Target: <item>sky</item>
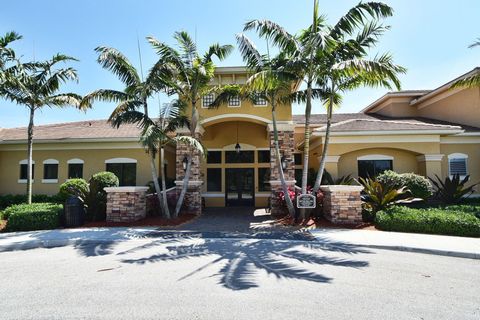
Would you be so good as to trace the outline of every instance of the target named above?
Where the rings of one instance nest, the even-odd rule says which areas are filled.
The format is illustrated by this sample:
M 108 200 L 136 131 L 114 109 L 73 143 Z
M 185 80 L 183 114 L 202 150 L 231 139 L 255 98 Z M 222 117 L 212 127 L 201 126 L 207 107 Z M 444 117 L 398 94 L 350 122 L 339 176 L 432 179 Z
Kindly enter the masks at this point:
M 38 60 L 47 59 L 59 52 L 75 57 L 80 61 L 71 64 L 79 73 L 79 83 L 70 83 L 62 87 L 62 92 L 73 92 L 83 95 L 100 88 L 124 89 L 117 78 L 97 63 L 94 48 L 101 45 L 117 48 L 127 56 L 139 68 L 139 57 L 137 43 L 139 38 L 144 71 L 155 62 L 156 54 L 145 40 L 145 36 L 153 36 L 162 41 L 174 45 L 172 36 L 175 31 L 184 30 L 195 36 L 200 53 L 204 51 L 213 43 L 236 45 L 235 34 L 241 32 L 245 23 L 252 19 L 268 19 L 278 23 L 291 33 L 296 33 L 310 24 L 312 14 L 313 0 L 176 0 L 170 1 L 154 0 L 81 0 L 18 0 L 3 2 L 0 12 L 0 34 L 14 30 L 24 38 L 13 46 L 25 60 Z M 389 52 L 393 55 L 396 63 L 407 68 L 408 72 L 400 77 L 403 89 L 433 89 L 480 65 L 480 49 L 467 49 L 480 35 L 480 25 L 478 21 L 480 1 L 474 0 L 441 1 L 437 0 L 385 0 L 394 10 L 394 16 L 384 21 L 390 28 L 370 54 Z M 36 124 L 44 124 L 107 118 L 114 108 L 114 104 L 96 103 L 93 108 L 85 113 L 72 108 L 58 109 L 45 108 L 36 114 Z M 388 91 L 382 88 L 363 88 L 345 93 L 343 103 L 337 112 L 358 112 Z M 22 127 L 28 124 L 28 111 L 23 107 L 0 99 L 0 127 Z M 329 23 L 333 24 L 353 6 L 357 4 L 359 0 L 348 0 L 336 1 L 320 0 L 320 11 L 327 16 Z M 242 59 L 237 49 L 223 62 L 215 61 L 218 66 L 242 66 Z M 248 33 L 260 49 L 265 49 L 265 42 Z M 324 109 L 320 102 L 315 101 L 313 113 L 324 113 Z M 157 103 L 169 102 L 169 97 L 161 96 L 149 108 L 156 108 Z M 304 105 L 293 105 L 293 114 L 303 113 Z

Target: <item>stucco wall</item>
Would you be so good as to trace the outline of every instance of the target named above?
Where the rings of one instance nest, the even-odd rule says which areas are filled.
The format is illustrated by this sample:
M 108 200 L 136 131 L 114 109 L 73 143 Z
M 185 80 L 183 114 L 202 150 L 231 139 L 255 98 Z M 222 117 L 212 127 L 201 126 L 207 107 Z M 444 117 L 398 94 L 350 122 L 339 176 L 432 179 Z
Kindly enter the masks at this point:
M 136 185 L 143 185 L 152 180 L 148 156 L 143 149 L 109 149 L 103 150 L 99 149 L 95 150 L 36 150 L 34 145 L 33 158 L 35 162 L 35 174 L 33 186 L 33 192 L 37 194 L 54 194 L 58 192 L 59 185 L 67 180 L 68 169 L 67 160 L 77 158 L 84 160 L 83 177 L 88 180 L 95 173 L 106 170 L 105 160 L 113 158 L 132 158 L 137 160 L 137 170 Z M 26 151 L 0 151 L 0 177 L 2 178 L 0 182 L 0 194 L 17 194 L 24 193 L 26 189 L 26 184 L 18 182 L 20 171 L 19 161 L 26 159 Z M 55 159 L 59 161 L 58 174 L 58 183 L 48 184 L 42 183 L 43 173 L 43 161 L 47 159 Z M 171 160 L 173 165 L 175 160 Z
M 448 155 L 452 153 L 463 153 L 468 155 L 467 166 L 467 171 L 470 176 L 470 183 L 476 183 L 480 182 L 480 144 L 441 144 L 441 152 L 444 156 L 442 162 L 442 171 L 445 177 L 448 173 Z M 480 192 L 480 187 L 475 188 Z

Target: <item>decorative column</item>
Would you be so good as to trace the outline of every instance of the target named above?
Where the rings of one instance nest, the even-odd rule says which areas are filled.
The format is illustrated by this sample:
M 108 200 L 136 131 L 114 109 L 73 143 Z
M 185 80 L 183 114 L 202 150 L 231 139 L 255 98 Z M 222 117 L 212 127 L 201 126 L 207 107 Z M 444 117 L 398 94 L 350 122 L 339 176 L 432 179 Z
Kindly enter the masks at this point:
M 339 177 L 338 168 L 338 164 L 340 157 L 341 156 L 328 156 L 327 154 L 326 159 L 325 166 L 325 170 L 330 174 L 333 179 L 337 179 Z M 321 156 L 318 157 L 318 161 L 320 164 L 321 160 Z
M 422 175 L 428 178 L 428 177 L 433 178 L 437 175 L 443 179 L 442 170 L 442 160 L 444 156 L 443 154 L 425 154 L 417 156 L 418 166 L 418 172 Z
M 140 220 L 146 217 L 146 193 L 149 187 L 130 187 L 108 187 L 104 189 L 107 195 L 106 222 L 132 222 Z
M 279 147 L 281 157 L 283 157 L 287 167 L 283 170 L 287 186 L 294 189 L 296 180 L 295 180 L 294 149 L 294 127 L 293 123 L 278 123 L 277 126 Z M 279 170 L 279 165 L 275 153 L 275 142 L 274 138 L 273 125 L 269 124 L 267 129 L 269 133 L 270 141 L 270 174 L 271 196 L 271 213 L 274 215 L 279 215 L 288 213 L 287 209 L 284 205 L 281 200 L 278 199 L 278 193 L 283 190 L 281 184 Z
M 362 211 L 360 194 L 363 189 L 363 186 L 333 185 L 329 186 L 321 186 L 320 190 L 324 193 L 323 206 L 324 217 L 328 220 L 336 224 L 353 224 L 362 222 Z
M 189 213 L 199 215 L 202 213 L 202 196 L 201 187 L 203 183 L 203 176 L 201 170 L 201 155 L 199 151 L 190 146 L 183 143 L 177 143 L 176 150 L 176 181 L 175 181 L 177 192 L 177 199 L 179 196 L 183 187 L 183 180 L 185 176 L 185 171 L 183 162 L 186 156 L 191 155 L 192 159 L 190 177 L 182 208 L 180 213 Z M 190 132 L 187 128 L 177 129 L 177 135 L 190 136 Z M 200 140 L 204 132 L 203 127 L 198 126 L 196 133 L 196 138 Z

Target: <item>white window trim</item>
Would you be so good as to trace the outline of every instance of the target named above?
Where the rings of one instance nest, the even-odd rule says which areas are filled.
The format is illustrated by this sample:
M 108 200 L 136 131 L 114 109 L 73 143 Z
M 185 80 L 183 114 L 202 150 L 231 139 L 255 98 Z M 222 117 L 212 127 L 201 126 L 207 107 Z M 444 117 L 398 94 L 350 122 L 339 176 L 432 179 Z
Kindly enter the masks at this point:
M 201 104 L 202 108 L 208 109 L 209 108 L 211 107 L 209 106 L 205 106 L 203 102 L 204 101 L 203 99 L 203 95 L 201 98 Z M 214 93 L 210 93 L 206 95 L 211 95 L 213 96 L 213 100 L 215 100 L 215 95 Z
M 105 160 L 105 164 L 125 163 L 137 163 L 137 161 L 136 159 L 128 158 L 111 158 L 113 159 L 109 159 Z
M 239 101 L 239 105 L 238 106 L 234 105 L 230 105 L 230 99 L 228 99 L 227 106 L 229 108 L 240 108 L 242 104 L 242 101 L 240 97 L 238 97 Z
M 24 164 L 28 164 L 28 159 L 26 159 L 19 161 L 20 166 L 21 165 Z M 35 162 L 33 159 L 31 163 L 34 164 L 35 164 Z
M 84 164 L 84 160 L 76 158 L 72 159 L 71 159 L 67 161 L 67 164 Z
M 468 174 L 468 156 L 467 154 L 459 153 L 453 153 L 448 155 L 448 167 L 449 177 L 452 178 L 453 178 L 453 176 L 450 171 L 451 171 L 450 163 L 453 159 L 457 160 L 457 159 L 461 160 L 465 160 L 466 175 L 460 175 L 460 179 L 464 179 Z
M 368 155 L 357 157 L 357 161 L 366 160 L 394 160 L 394 157 L 386 155 L 376 154 L 370 154 L 372 155 Z
M 43 164 L 57 164 L 58 166 L 59 162 L 59 161 L 55 159 L 47 159 L 43 161 Z
M 58 183 L 58 179 L 42 179 L 42 183 L 45 184 L 53 184 Z
M 27 183 L 27 179 L 18 179 L 18 183 L 21 184 L 26 184 Z M 34 179 L 32 179 L 32 185 L 34 183 Z

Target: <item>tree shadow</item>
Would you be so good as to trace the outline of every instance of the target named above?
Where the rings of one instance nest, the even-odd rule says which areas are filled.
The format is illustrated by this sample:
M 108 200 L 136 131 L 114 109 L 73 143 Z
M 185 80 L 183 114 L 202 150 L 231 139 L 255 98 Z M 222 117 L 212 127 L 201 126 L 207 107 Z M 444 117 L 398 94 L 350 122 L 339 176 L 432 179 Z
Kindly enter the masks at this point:
M 243 238 L 204 238 L 202 234 L 184 234 L 180 236 L 161 238 L 116 254 L 121 257 L 121 262 L 131 264 L 164 263 L 204 257 L 215 257 L 212 261 L 181 277 L 179 281 L 183 280 L 215 264 L 223 265 L 218 273 L 211 276 L 220 276 L 219 284 L 231 290 L 244 290 L 258 287 L 260 283 L 256 279 L 257 273 L 262 270 L 279 279 L 297 279 L 320 283 L 330 283 L 333 279 L 315 271 L 315 266 L 328 266 L 354 268 L 364 268 L 369 265 L 367 261 L 352 259 L 352 255 L 371 252 L 349 244 L 317 241 L 308 242 L 302 241 L 268 240 L 252 238 L 248 239 Z M 143 251 L 158 250 L 158 253 L 149 254 L 142 256 Z M 128 258 L 131 254 L 137 257 Z

